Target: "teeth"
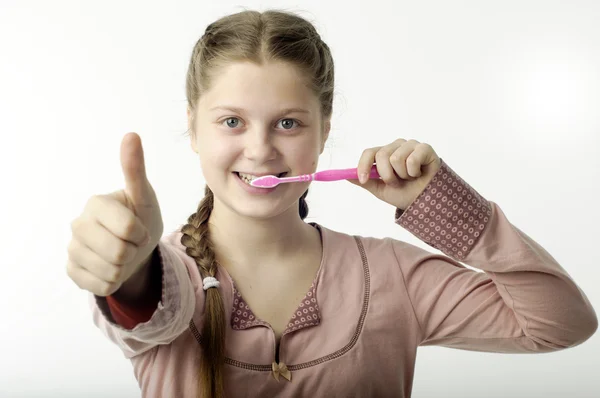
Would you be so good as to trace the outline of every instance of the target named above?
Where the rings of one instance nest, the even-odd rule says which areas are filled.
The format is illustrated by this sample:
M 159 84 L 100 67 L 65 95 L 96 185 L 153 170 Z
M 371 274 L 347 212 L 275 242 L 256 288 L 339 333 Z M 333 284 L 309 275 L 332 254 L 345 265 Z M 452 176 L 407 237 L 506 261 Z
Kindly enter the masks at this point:
M 241 179 L 248 184 L 252 184 L 250 183 L 255 179 L 259 177 L 247 174 L 242 173 L 238 173 Z
M 238 174 L 243 181 L 249 184 L 251 184 L 251 182 L 260 177 L 252 175 L 239 172 L 238 173 Z M 282 175 L 286 173 L 281 173 L 276 176 L 280 176 Z
M 251 175 L 250 174 L 238 173 L 243 179 L 246 179 L 251 181 L 259 177 Z

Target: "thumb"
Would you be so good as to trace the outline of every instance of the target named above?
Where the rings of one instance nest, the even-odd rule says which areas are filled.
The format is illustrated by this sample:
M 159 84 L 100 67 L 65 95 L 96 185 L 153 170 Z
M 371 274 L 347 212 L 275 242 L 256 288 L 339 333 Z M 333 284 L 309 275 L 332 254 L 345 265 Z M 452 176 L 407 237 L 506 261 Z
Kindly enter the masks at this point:
M 125 192 L 135 206 L 151 205 L 153 203 L 152 199 L 151 186 L 147 179 L 145 165 L 144 154 L 141 139 L 137 133 L 129 133 L 124 136 L 121 145 L 120 156 L 121 164 L 125 179 Z

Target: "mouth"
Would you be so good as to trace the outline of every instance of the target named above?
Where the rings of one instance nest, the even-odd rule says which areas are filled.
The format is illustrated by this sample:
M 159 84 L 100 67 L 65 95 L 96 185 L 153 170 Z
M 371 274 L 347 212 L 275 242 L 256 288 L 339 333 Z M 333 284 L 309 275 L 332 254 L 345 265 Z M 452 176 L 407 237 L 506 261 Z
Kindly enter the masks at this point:
M 260 176 L 258 176 L 250 174 L 238 172 L 233 172 L 237 177 L 246 183 L 246 184 L 251 185 L 251 182 L 256 179 L 265 175 L 274 175 L 278 177 L 283 177 L 288 174 L 286 173 L 288 172 L 284 172 L 277 174 L 264 174 Z

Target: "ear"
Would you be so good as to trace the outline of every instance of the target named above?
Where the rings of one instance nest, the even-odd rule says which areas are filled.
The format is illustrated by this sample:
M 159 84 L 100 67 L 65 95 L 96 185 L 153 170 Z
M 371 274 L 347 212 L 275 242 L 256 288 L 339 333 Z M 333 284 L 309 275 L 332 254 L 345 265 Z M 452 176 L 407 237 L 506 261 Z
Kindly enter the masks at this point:
M 198 153 L 196 146 L 195 139 L 195 135 L 194 135 L 192 130 L 193 124 L 193 116 L 192 112 L 188 106 L 186 113 L 187 113 L 188 127 L 189 131 L 191 132 L 190 137 L 190 142 L 192 150 L 196 153 Z
M 322 154 L 324 150 L 325 144 L 329 136 L 330 131 L 331 127 L 331 123 L 330 119 L 327 119 L 324 124 L 322 134 L 322 138 L 320 154 Z

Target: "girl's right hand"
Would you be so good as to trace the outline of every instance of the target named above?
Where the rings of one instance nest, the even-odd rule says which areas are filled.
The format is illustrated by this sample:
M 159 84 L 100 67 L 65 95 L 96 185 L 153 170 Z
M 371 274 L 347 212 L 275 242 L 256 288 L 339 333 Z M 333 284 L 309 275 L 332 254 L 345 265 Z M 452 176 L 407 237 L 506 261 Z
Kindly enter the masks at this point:
M 163 233 L 163 221 L 157 197 L 146 176 L 144 155 L 140 137 L 135 133 L 129 133 L 124 136 L 121 146 L 121 163 L 125 179 L 125 189 L 108 194 L 92 196 L 88 201 L 81 215 L 71 222 L 72 239 L 68 247 L 67 275 L 81 288 L 100 296 L 109 296 L 118 290 L 124 282 L 137 273 L 149 260 Z

